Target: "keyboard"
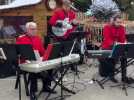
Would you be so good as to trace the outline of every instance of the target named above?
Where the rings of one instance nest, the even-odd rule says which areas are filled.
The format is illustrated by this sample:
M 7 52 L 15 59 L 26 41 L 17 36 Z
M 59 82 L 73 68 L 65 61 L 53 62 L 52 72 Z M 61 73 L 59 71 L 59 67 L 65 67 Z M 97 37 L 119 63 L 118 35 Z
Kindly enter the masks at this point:
M 24 63 L 19 65 L 21 70 L 28 72 L 37 73 L 48 70 L 58 68 L 56 67 L 60 67 L 61 64 L 64 65 L 75 63 L 77 63 L 80 59 L 80 58 L 79 54 L 70 54 L 70 55 L 63 57 L 51 60 L 45 61 L 31 61 L 27 63 Z
M 87 54 L 88 58 L 107 58 L 111 57 L 112 50 L 88 50 L 86 56 Z

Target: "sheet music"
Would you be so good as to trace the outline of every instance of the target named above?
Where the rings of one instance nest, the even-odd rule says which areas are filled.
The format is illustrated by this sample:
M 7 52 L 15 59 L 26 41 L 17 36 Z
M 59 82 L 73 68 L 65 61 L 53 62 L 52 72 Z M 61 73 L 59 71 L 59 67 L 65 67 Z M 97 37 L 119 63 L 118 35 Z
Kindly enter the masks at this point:
M 126 42 L 122 43 L 120 42 L 116 42 L 113 47 L 112 49 L 112 53 L 111 53 L 110 57 L 112 57 L 115 50 L 116 46 L 121 45 L 126 46 L 124 45 L 130 44 L 134 44 L 134 43 L 130 42 Z
M 85 52 L 86 43 L 86 39 L 84 38 L 85 39 L 81 39 L 81 53 L 84 54 Z
M 37 50 L 34 50 L 34 53 L 37 61 L 42 61 L 42 58 Z
M 126 42 L 122 43 L 120 42 L 116 42 L 115 45 L 123 45 L 130 44 L 134 44 L 131 42 Z
M 6 60 L 7 59 L 4 52 L 2 48 L 0 48 L 0 59 Z

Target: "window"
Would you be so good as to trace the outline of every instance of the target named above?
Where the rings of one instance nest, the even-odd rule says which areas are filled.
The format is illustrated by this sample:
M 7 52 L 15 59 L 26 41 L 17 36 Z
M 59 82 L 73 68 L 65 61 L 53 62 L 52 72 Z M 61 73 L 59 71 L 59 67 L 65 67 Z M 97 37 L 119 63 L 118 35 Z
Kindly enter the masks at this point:
M 11 38 L 17 36 L 26 32 L 26 30 L 25 26 L 26 22 L 33 21 L 33 17 L 31 16 L 0 16 L 1 26 L 2 27 L 0 31 L 0 39 L 3 38 Z
M 15 0 L 0 0 L 0 5 L 5 5 L 9 4 Z

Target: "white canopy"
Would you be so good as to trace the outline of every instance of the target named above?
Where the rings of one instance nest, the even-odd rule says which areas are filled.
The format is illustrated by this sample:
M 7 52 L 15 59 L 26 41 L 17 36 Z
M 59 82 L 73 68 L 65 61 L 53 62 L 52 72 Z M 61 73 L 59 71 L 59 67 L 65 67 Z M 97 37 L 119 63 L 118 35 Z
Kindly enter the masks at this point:
M 14 0 L 13 2 L 8 4 L 9 5 L 0 5 L 0 10 L 2 10 L 7 9 L 20 7 L 25 6 L 33 5 L 38 3 L 42 1 L 43 0 Z
M 117 4 L 113 1 L 111 0 L 94 0 L 92 5 L 95 5 L 93 6 L 104 8 L 108 10 L 111 9 L 115 11 L 119 11 Z

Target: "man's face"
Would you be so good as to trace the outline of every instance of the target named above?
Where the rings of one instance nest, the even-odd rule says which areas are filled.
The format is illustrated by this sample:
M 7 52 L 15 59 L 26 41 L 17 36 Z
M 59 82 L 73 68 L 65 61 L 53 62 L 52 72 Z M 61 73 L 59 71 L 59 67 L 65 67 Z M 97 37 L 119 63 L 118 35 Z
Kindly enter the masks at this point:
M 114 22 L 114 25 L 118 27 L 119 26 L 122 24 L 122 19 L 121 18 L 117 18 Z
M 33 26 L 29 26 L 29 28 L 27 28 L 27 35 L 31 36 L 35 36 L 37 32 L 37 27 Z
M 70 9 L 70 8 L 69 4 L 63 4 L 63 8 L 65 11 L 69 11 Z

